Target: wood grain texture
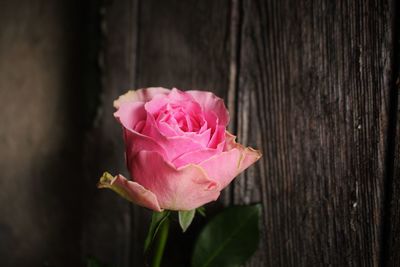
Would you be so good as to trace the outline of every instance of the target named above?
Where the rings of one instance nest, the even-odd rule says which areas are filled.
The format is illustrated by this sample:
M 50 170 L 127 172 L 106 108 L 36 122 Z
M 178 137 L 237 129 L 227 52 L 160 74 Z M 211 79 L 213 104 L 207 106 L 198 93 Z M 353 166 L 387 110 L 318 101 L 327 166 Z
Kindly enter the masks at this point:
M 137 71 L 138 87 L 161 86 L 169 88 L 175 87 L 186 90 L 193 89 L 212 91 L 221 97 L 226 97 L 229 79 L 229 36 L 230 28 L 229 1 L 178 1 L 172 0 L 170 1 L 141 1 L 140 6 L 140 30 L 138 50 L 138 66 Z
M 134 88 L 135 75 L 137 24 L 137 1 L 128 0 L 120 1 L 105 1 L 104 6 L 98 6 L 96 10 L 102 16 L 101 20 L 102 42 L 102 50 L 98 59 L 101 69 L 102 77 L 101 103 L 97 110 L 97 116 L 94 122 L 94 126 L 89 133 L 86 141 L 85 162 L 86 171 L 84 212 L 82 220 L 82 257 L 93 256 L 101 262 L 116 266 L 143 266 L 142 256 L 134 253 L 141 251 L 141 247 L 135 249 L 135 245 L 142 244 L 141 240 L 134 239 L 136 232 L 145 232 L 138 226 L 134 225 L 133 217 L 138 213 L 136 209 L 133 209 L 131 204 L 109 190 L 100 190 L 96 188 L 97 181 L 104 171 L 108 171 L 113 174 L 121 173 L 127 175 L 124 157 L 124 148 L 121 128 L 113 116 L 114 109 L 112 105 L 113 100 L 130 88 Z M 92 91 L 99 93 L 99 88 L 92 88 Z
M 234 200 L 239 204 L 261 199 L 264 207 L 264 241 L 261 250 L 248 266 L 379 266 L 380 254 L 385 167 L 385 158 L 388 121 L 391 59 L 391 1 L 257 1 L 242 1 L 242 12 L 238 98 L 238 125 L 239 141 L 264 149 L 260 164 L 235 182 Z

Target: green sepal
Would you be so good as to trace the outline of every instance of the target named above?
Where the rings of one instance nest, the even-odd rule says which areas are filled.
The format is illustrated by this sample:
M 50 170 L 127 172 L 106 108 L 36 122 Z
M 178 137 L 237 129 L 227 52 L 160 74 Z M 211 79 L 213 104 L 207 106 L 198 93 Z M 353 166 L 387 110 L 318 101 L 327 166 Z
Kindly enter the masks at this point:
M 179 223 L 181 227 L 183 232 L 187 232 L 186 231 L 189 227 L 193 220 L 195 216 L 196 211 L 194 208 L 193 210 L 187 211 L 179 211 Z

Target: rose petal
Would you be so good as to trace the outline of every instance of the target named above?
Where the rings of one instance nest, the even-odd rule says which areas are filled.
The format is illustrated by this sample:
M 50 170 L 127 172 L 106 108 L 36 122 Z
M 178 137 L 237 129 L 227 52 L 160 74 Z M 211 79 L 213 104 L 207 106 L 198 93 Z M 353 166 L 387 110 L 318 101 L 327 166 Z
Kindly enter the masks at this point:
M 140 102 L 137 102 L 133 103 L 121 103 L 118 110 L 114 113 L 114 117 L 126 128 L 131 129 L 132 131 L 134 130 L 137 123 L 141 121 L 146 120 L 147 113 L 144 107 L 144 103 Z
M 168 137 L 166 142 L 162 144 L 161 144 L 166 152 L 170 161 L 172 161 L 184 154 L 199 150 L 205 148 L 202 144 L 199 143 L 194 139 L 189 138 L 185 136 L 177 136 L 173 137 Z
M 191 164 L 177 169 L 172 164 L 165 161 L 161 155 L 155 152 L 146 151 L 142 151 L 137 154 L 137 157 L 130 162 L 130 170 L 132 177 L 135 177 L 135 181 L 141 184 L 156 194 L 161 208 L 172 210 L 191 210 L 217 199 L 219 195 L 219 187 L 218 183 L 210 179 L 202 168 L 196 165 Z
M 211 133 L 211 129 L 207 129 L 197 133 L 195 132 L 184 132 L 176 125 L 178 124 L 170 124 L 166 122 L 162 121 L 157 121 L 157 126 L 161 134 L 167 137 L 180 136 L 184 136 L 193 140 L 197 143 L 201 144 L 203 147 L 207 147 L 210 140 Z
M 192 90 L 190 91 L 186 91 L 187 94 L 189 94 L 199 103 L 203 110 L 207 118 L 207 114 L 214 112 L 217 117 L 219 120 L 219 125 L 221 125 L 225 126 L 228 124 L 229 120 L 229 114 L 227 109 L 226 108 L 223 100 L 214 94 L 210 92 Z
M 157 144 L 161 146 L 165 152 L 160 154 L 168 156 L 165 158 L 172 162 L 176 158 L 180 156 L 185 153 L 188 153 L 192 151 L 196 151 L 205 147 L 200 143 L 196 142 L 196 140 L 185 136 L 173 136 L 169 137 L 162 134 L 153 116 L 148 113 L 147 118 L 146 124 L 142 131 L 143 135 L 149 136 L 153 140 L 157 140 Z
M 208 145 L 209 148 L 216 148 L 220 151 L 222 151 L 224 147 L 225 137 L 225 127 L 223 126 L 217 126 L 212 136 Z M 219 145 L 220 144 L 222 145 Z
M 118 175 L 114 177 L 108 173 L 104 173 L 99 182 L 98 187 L 101 188 L 107 188 L 111 189 L 126 199 L 136 204 L 159 212 L 162 211 L 160 207 L 155 194 L 136 182 L 130 181 L 121 175 Z
M 232 149 L 236 147 L 237 144 L 235 140 L 236 140 L 236 136 L 232 135 L 230 132 L 226 131 L 225 132 L 225 144 L 224 151 L 227 151 Z
M 150 113 L 154 115 L 158 113 L 162 108 L 168 106 L 166 105 L 180 106 L 184 109 L 186 113 L 196 116 L 196 115 L 201 114 L 201 106 L 193 99 L 191 95 L 181 91 L 175 88 L 173 88 L 168 95 L 164 96 L 162 95 L 158 95 L 152 99 L 148 101 L 145 105 L 145 109 Z
M 130 158 L 133 158 L 139 152 L 143 150 L 151 151 L 155 151 L 167 158 L 167 153 L 161 145 L 150 137 L 143 135 L 129 129 L 123 127 L 123 131 L 126 151 L 126 158 L 127 162 L 130 162 Z
M 201 144 L 203 147 L 207 147 L 209 142 L 211 133 L 211 129 L 207 129 L 207 130 L 201 133 L 194 133 L 190 132 L 184 133 L 184 137 L 185 136 L 193 140 L 197 143 Z
M 126 93 L 125 94 L 120 96 L 117 100 L 115 100 L 113 104 L 116 109 L 120 108 L 120 107 L 122 103 L 131 102 L 147 102 L 154 98 L 154 96 L 159 95 L 166 95 L 170 93 L 170 90 L 165 88 L 159 87 L 152 87 L 148 88 L 144 88 L 136 90 L 131 90 Z
M 115 118 L 122 124 L 123 128 L 124 137 L 126 146 L 126 154 L 127 158 L 135 155 L 139 151 L 143 150 L 156 151 L 163 155 L 167 155 L 166 154 L 162 146 L 161 146 L 154 140 L 150 137 L 142 134 L 136 131 L 135 132 L 136 126 L 144 127 L 143 126 L 141 121 L 146 120 L 146 112 L 144 109 L 144 104 L 140 102 L 133 103 L 122 103 L 119 108 L 114 114 Z
M 174 166 L 178 168 L 185 165 L 190 164 L 198 164 L 219 153 L 220 153 L 218 150 L 214 149 L 207 148 L 205 149 L 199 150 L 184 154 L 177 158 L 173 161 Z
M 232 144 L 228 144 L 234 148 L 216 155 L 198 164 L 205 169 L 209 177 L 219 182 L 221 187 L 221 189 L 226 187 L 235 177 L 259 159 L 263 155 L 261 155 L 260 151 L 255 150 L 250 147 L 244 147 L 240 144 L 236 143 Z M 232 140 L 229 138 L 230 142 Z
M 158 129 L 159 129 L 161 134 L 167 137 L 177 136 L 178 135 L 182 135 L 181 131 L 177 131 L 177 127 L 173 127 L 169 124 L 163 121 L 157 123 L 158 125 Z

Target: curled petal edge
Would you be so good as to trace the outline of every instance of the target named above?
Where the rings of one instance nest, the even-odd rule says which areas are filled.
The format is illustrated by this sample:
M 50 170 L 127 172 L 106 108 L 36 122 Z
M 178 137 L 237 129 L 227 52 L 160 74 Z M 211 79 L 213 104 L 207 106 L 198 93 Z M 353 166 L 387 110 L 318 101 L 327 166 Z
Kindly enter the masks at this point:
M 112 176 L 109 172 L 104 172 L 97 185 L 97 187 L 101 189 L 106 188 L 111 189 L 125 199 L 136 204 L 150 209 L 156 211 L 161 212 L 162 210 L 159 205 L 156 195 L 152 192 L 148 190 L 138 183 L 131 181 L 127 179 L 122 175 Z
M 222 125 L 226 126 L 229 122 L 230 118 L 229 117 L 229 113 L 226 107 L 225 106 L 223 99 L 220 98 L 213 93 L 211 92 L 202 91 L 194 90 L 190 90 L 185 92 L 189 94 L 202 106 L 203 109 L 206 113 L 211 112 L 217 113 L 217 118 L 219 118 L 219 124 Z
M 245 147 L 240 144 L 235 142 L 235 136 L 226 131 L 226 144 L 224 152 L 223 152 L 212 157 L 198 164 L 205 169 L 210 177 L 212 177 L 217 180 L 220 184 L 220 190 L 228 186 L 231 181 L 238 175 L 262 157 L 261 152 L 250 147 Z M 226 168 L 220 168 L 221 165 L 225 165 Z
M 239 172 L 241 172 L 255 162 L 259 160 L 262 156 L 262 154 L 260 150 L 253 149 L 252 147 L 245 147 L 241 144 L 236 142 L 236 136 L 227 131 L 226 132 L 226 146 L 231 149 L 236 148 L 240 151 L 242 152 L 238 163 L 238 168 Z

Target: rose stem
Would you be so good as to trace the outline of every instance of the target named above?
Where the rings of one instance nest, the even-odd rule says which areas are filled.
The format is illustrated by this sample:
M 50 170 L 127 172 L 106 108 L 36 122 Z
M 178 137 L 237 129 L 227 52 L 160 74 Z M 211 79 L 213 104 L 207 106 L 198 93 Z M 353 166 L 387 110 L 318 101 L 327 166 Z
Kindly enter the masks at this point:
M 169 218 L 166 218 L 165 220 L 160 227 L 154 254 L 152 265 L 152 267 L 160 267 L 163 255 L 168 236 L 170 221 L 169 223 Z

